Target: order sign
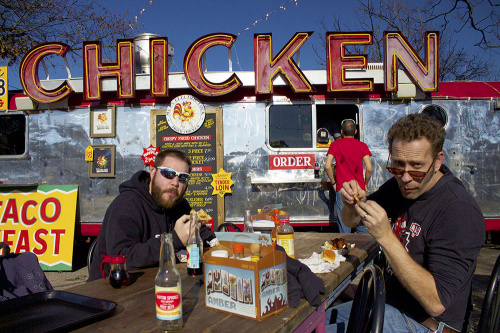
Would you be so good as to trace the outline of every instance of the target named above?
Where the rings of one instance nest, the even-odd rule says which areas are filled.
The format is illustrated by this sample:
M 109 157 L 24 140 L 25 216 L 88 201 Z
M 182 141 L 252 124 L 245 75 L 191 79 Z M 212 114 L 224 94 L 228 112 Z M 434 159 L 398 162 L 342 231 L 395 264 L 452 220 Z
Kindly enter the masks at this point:
M 314 168 L 315 162 L 315 158 L 314 154 L 295 154 L 291 155 L 269 155 L 269 169 L 309 169 Z

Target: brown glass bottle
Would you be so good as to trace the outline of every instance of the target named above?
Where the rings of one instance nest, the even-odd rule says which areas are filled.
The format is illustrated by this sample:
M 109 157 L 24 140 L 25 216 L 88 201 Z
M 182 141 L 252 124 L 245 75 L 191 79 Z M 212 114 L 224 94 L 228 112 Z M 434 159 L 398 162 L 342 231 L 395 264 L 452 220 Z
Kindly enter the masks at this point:
M 192 212 L 190 216 L 190 234 L 186 243 L 186 249 L 188 253 L 187 270 L 187 274 L 191 276 L 203 275 L 203 243 L 200 236 L 199 231 L 199 225 L 198 216 L 196 212 Z M 194 229 L 191 227 L 194 223 Z M 195 230 L 192 233 L 191 230 Z

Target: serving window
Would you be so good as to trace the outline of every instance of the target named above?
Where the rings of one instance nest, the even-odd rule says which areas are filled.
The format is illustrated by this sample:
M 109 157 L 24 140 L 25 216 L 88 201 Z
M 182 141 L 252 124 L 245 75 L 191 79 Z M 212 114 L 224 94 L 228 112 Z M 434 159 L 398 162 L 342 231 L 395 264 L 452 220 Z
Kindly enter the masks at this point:
M 0 159 L 8 159 L 23 158 L 27 156 L 28 150 L 28 116 L 21 112 L 0 113 Z
M 340 128 L 342 120 L 347 119 L 353 119 L 358 125 L 359 113 L 358 105 L 352 104 L 339 104 L 328 103 L 324 104 L 301 104 L 271 105 L 268 110 L 268 115 L 269 133 L 268 131 L 269 145 L 272 148 L 296 148 L 300 150 L 318 148 L 328 148 L 336 133 L 340 134 Z M 359 138 L 359 127 L 356 137 Z

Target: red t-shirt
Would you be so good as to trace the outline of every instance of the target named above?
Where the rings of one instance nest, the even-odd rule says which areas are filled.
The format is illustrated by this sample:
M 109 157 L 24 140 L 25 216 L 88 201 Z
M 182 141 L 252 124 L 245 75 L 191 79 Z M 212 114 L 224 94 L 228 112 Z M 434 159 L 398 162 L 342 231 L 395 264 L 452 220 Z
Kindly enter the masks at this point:
M 353 138 L 343 138 L 332 143 L 329 148 L 328 153 L 334 157 L 336 161 L 336 183 L 339 184 L 335 187 L 337 192 L 342 188 L 342 184 L 353 179 L 357 181 L 362 189 L 365 190 L 365 186 L 363 174 L 363 157 L 372 155 L 366 144 Z

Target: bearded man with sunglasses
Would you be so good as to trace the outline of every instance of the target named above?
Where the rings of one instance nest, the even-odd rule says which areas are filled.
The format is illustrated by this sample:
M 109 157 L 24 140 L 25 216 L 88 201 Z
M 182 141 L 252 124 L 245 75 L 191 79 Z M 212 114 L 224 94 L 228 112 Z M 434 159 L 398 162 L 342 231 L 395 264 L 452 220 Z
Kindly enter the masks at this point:
M 154 165 L 149 172 L 139 171 L 133 175 L 131 179 L 121 184 L 119 190 L 120 194 L 113 200 L 106 213 L 100 231 L 96 249 L 93 254 L 93 258 L 89 273 L 89 281 L 101 278 L 100 267 L 102 259 L 101 254 L 116 255 L 121 254 L 127 256 L 127 268 L 131 270 L 146 267 L 158 265 L 161 242 L 159 236 L 163 232 L 172 233 L 175 253 L 184 248 L 190 231 L 189 214 L 191 208 L 184 196 L 190 178 L 191 162 L 186 154 L 177 150 L 166 150 L 161 152 L 156 156 Z M 200 225 L 200 236 L 206 244 L 216 236 L 205 224 Z M 108 267 L 105 276 L 109 274 Z
M 446 132 L 439 122 L 423 114 L 412 114 L 398 120 L 388 132 L 389 156 L 386 169 L 395 176 L 366 198 L 366 192 L 354 181 L 345 182 L 341 190 L 344 206 L 341 213 L 345 223 L 352 227 L 363 221 L 368 231 L 378 242 L 387 261 L 384 274 L 386 285 L 386 302 L 383 332 L 458 332 L 467 330 L 473 276 L 481 247 L 484 243 L 485 229 L 483 216 L 478 205 L 462 184 L 443 163 L 443 146 Z M 342 331 L 342 322 L 347 323 L 351 304 L 345 303 L 327 311 L 327 325 L 334 321 L 338 324 L 327 326 L 328 331 Z

